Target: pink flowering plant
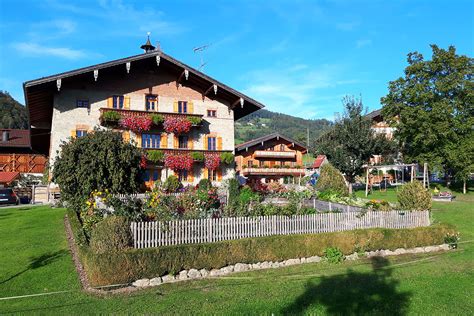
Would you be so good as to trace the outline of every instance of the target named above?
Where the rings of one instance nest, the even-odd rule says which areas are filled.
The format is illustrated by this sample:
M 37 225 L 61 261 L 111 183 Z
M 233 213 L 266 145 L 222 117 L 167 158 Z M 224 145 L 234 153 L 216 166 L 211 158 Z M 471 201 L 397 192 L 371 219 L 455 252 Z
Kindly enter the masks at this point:
M 120 126 L 131 131 L 140 133 L 142 132 L 149 131 L 153 123 L 151 118 L 147 116 L 131 116 L 133 117 L 129 117 L 123 118 L 120 122 Z
M 206 168 L 210 170 L 215 170 L 219 167 L 220 163 L 220 156 L 215 154 L 209 153 L 207 153 L 203 156 L 205 156 L 204 163 Z
M 188 154 L 165 154 L 164 161 L 164 163 L 165 167 L 170 169 L 174 171 L 183 170 L 191 170 L 193 165 L 193 158 Z
M 184 117 L 166 117 L 163 126 L 166 132 L 168 133 L 181 134 L 189 132 L 192 126 L 192 125 L 191 121 Z

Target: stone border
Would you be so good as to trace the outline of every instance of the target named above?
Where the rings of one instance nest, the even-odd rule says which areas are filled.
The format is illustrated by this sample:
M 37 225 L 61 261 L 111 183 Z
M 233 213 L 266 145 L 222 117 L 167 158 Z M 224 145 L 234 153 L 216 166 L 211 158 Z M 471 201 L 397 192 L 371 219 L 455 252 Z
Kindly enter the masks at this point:
M 266 261 L 253 264 L 239 263 L 223 267 L 219 269 L 213 269 L 209 271 L 205 269 L 196 270 L 198 269 L 183 270 L 175 275 L 170 274 L 150 279 L 145 278 L 134 281 L 132 284 L 135 288 L 144 288 L 156 286 L 166 283 L 171 283 L 188 280 L 221 277 L 232 273 L 284 267 L 307 263 L 316 263 L 326 260 L 318 256 L 311 256 L 313 257 L 290 259 L 279 262 L 271 262 Z M 409 249 L 399 248 L 394 251 L 388 250 L 381 250 L 365 252 L 363 256 L 367 258 L 391 256 L 407 254 L 428 253 L 440 251 L 446 251 L 451 249 L 448 244 L 434 246 L 418 247 Z M 351 261 L 360 259 L 359 253 L 355 253 L 345 256 L 343 260 Z

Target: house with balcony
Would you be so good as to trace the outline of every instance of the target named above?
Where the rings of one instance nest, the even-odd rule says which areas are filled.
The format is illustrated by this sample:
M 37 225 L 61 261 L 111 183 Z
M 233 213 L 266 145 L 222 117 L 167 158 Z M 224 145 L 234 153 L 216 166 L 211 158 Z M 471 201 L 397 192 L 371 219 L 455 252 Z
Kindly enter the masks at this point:
M 285 178 L 297 178 L 304 177 L 306 171 L 303 167 L 302 158 L 307 151 L 305 146 L 289 138 L 278 133 L 273 133 L 235 146 L 235 154 L 236 170 L 240 176 L 246 178 L 249 184 L 260 182 L 264 183 L 277 182 L 283 183 Z
M 31 145 L 33 149 L 49 156 L 50 164 L 53 164 L 61 143 L 71 137 L 82 137 L 96 128 L 110 129 L 122 134 L 123 141 L 130 142 L 141 148 L 149 159 L 143 182 L 149 187 L 173 174 L 177 176 L 184 184 L 195 185 L 202 179 L 207 178 L 216 184 L 223 180 L 234 176 L 234 165 L 221 163 L 211 168 L 205 168 L 206 161 L 224 154 L 231 155 L 234 151 L 234 121 L 263 107 L 262 104 L 193 68 L 175 59 L 152 45 L 149 40 L 142 47 L 144 53 L 30 81 L 24 83 L 25 98 L 31 125 Z M 164 158 L 191 162 L 193 167 L 184 169 L 164 167 Z

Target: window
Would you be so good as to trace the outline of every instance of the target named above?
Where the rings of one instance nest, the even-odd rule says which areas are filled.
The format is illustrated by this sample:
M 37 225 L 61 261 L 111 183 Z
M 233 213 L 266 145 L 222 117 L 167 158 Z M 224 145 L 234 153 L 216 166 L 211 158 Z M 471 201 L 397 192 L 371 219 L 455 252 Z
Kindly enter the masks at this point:
M 249 168 L 253 167 L 253 161 L 252 160 L 248 160 L 247 164 Z
M 142 180 L 145 182 L 152 181 L 158 181 L 160 177 L 160 173 L 158 169 L 146 169 L 142 176 Z
M 124 96 L 122 95 L 117 95 L 113 96 L 113 108 L 116 109 L 123 109 L 124 105 Z
M 142 148 L 160 148 L 160 138 L 161 138 L 159 134 L 142 134 Z
M 284 167 L 285 164 L 284 161 L 280 161 L 280 166 L 283 167 Z
M 159 179 L 159 170 L 155 169 L 154 170 L 150 170 L 150 173 L 152 173 L 152 180 L 154 181 L 158 181 Z
M 79 108 L 89 108 L 89 100 L 76 100 L 76 107 Z
M 178 148 L 183 149 L 187 149 L 188 147 L 188 136 L 179 136 L 178 139 Z
M 145 100 L 146 98 L 146 111 L 153 111 L 157 110 L 158 103 L 158 99 L 156 95 L 146 95 Z
M 295 162 L 292 161 L 290 164 L 291 167 L 295 167 Z
M 217 115 L 217 111 L 215 110 L 207 110 L 207 116 L 210 117 L 216 117 Z
M 178 101 L 178 113 L 186 113 L 188 112 L 187 105 L 187 101 Z
M 280 151 L 285 151 L 285 147 L 282 143 L 280 146 Z
M 184 182 L 188 181 L 188 170 L 179 170 L 178 173 L 178 178 L 180 182 Z
M 216 137 L 208 137 L 208 150 L 216 150 L 217 146 L 216 145 Z
M 259 165 L 260 167 L 264 167 L 265 163 L 265 162 L 261 160 L 260 162 L 259 160 Z
M 77 138 L 82 137 L 87 135 L 87 131 L 85 130 L 76 130 L 76 136 Z
M 217 170 L 208 170 L 208 180 L 211 181 L 217 181 Z

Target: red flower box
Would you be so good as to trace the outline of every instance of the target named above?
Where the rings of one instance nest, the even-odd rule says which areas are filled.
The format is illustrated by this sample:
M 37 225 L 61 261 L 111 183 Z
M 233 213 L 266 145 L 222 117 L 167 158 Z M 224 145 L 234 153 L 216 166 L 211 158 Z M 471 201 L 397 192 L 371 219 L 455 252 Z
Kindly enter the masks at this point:
M 191 170 L 193 165 L 193 158 L 188 154 L 165 154 L 164 163 L 165 167 L 170 169 L 174 171 L 181 170 Z
M 191 121 L 184 117 L 166 117 L 163 125 L 166 132 L 169 133 L 180 134 L 189 132 L 192 126 L 192 125 Z
M 146 116 L 131 116 L 133 117 L 129 117 L 123 118 L 120 122 L 120 126 L 124 127 L 123 128 L 131 130 L 131 131 L 140 133 L 145 131 L 149 131 L 152 125 L 152 121 L 150 117 Z
M 209 153 L 205 153 L 204 155 L 205 157 L 205 161 L 204 163 L 206 168 L 210 170 L 215 170 L 219 167 L 220 163 L 220 156 L 216 154 Z

